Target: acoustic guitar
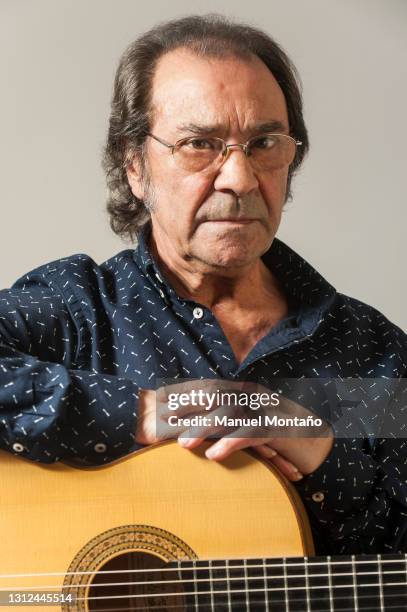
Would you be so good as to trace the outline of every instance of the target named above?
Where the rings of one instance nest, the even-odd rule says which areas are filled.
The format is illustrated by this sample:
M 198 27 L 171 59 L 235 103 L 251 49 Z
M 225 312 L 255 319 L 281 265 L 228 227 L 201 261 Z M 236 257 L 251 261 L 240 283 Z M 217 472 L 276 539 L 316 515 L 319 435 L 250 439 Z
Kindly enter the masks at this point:
M 222 463 L 211 462 L 204 457 L 205 444 L 192 452 L 181 449 L 176 442 L 167 442 L 144 449 L 106 466 L 80 469 L 61 463 L 50 466 L 35 464 L 1 452 L 0 579 L 0 603 L 8 610 L 33 609 L 83 612 L 144 611 L 170 612 L 203 611 L 305 612 L 386 611 L 399 612 L 407 610 L 407 555 L 376 556 L 314 557 L 310 530 L 304 509 L 295 490 L 273 467 L 250 452 L 240 451 Z

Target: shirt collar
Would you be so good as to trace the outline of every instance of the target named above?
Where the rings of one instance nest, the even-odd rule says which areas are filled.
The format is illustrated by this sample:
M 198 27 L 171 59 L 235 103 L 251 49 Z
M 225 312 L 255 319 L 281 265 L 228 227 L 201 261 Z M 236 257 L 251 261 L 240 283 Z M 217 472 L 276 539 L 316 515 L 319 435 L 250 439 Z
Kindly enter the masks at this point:
M 142 229 L 138 237 L 138 244 L 133 253 L 133 257 L 136 263 L 145 276 L 150 280 L 166 303 L 169 303 L 167 295 L 172 293 L 175 294 L 174 290 L 168 284 L 162 275 L 150 251 L 148 244 L 151 231 L 151 223 L 147 223 Z
M 279 239 L 275 238 L 270 248 L 262 257 L 263 260 L 267 267 L 273 271 L 288 296 L 298 303 L 307 306 L 317 307 L 327 300 L 331 301 L 332 297 L 336 292 L 333 286 L 303 258 L 287 245 Z
M 329 310 L 336 297 L 337 292 L 333 286 L 303 258 L 282 241 L 275 238 L 270 248 L 262 257 L 264 262 L 273 272 L 278 279 L 289 301 L 293 306 L 293 310 L 297 317 L 298 326 L 302 328 L 305 333 L 312 334 Z
M 275 238 L 270 248 L 262 257 L 265 264 L 276 275 L 290 303 L 296 312 L 298 322 L 307 327 L 308 334 L 313 331 L 321 318 L 329 308 L 336 296 L 336 289 L 304 259 L 281 240 Z M 177 294 L 161 273 L 148 247 L 148 243 L 151 232 L 151 226 L 148 222 L 140 233 L 137 247 L 134 252 L 134 259 L 140 269 L 151 281 L 168 305 L 170 297 L 177 298 Z

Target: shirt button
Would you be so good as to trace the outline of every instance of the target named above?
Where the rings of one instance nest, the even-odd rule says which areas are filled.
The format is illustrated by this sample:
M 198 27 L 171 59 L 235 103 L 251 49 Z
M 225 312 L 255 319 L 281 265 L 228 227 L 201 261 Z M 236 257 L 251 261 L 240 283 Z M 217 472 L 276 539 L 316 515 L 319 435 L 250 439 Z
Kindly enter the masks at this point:
M 204 313 L 202 308 L 198 307 L 195 307 L 193 311 L 193 315 L 195 319 L 200 319 L 202 318 Z
M 15 443 L 12 445 L 12 449 L 16 452 L 20 453 L 24 451 L 24 446 L 20 443 Z
M 95 452 L 100 453 L 105 453 L 107 449 L 107 448 L 106 444 L 102 443 L 96 443 L 94 447 Z
M 318 502 L 318 503 L 323 501 L 324 499 L 324 494 L 321 492 L 314 492 L 316 493 L 312 494 L 312 499 L 314 502 Z

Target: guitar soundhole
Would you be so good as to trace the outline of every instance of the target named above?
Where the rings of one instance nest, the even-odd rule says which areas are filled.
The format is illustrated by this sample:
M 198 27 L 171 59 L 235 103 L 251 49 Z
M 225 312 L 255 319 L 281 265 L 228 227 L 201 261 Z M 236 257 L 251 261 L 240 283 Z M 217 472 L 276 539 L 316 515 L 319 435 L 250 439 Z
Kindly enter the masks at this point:
M 157 612 L 180 612 L 186 610 L 182 587 L 178 582 L 178 573 L 170 569 L 168 565 L 157 556 L 141 552 L 129 552 L 115 556 L 99 568 L 92 580 L 88 593 L 87 604 L 89 612 L 107 612 L 153 610 Z

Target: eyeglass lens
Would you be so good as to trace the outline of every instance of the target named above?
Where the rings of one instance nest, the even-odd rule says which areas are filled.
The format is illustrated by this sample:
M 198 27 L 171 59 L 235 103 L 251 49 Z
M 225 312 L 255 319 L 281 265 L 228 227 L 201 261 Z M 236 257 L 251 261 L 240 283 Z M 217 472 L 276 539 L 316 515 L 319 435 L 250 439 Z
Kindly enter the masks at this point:
M 292 163 L 296 152 L 296 144 L 294 139 L 288 136 L 276 134 L 278 135 L 260 135 L 249 140 L 246 149 L 246 153 L 254 169 L 265 170 L 273 170 L 280 169 Z M 192 172 L 197 172 L 221 164 L 227 154 L 228 147 L 223 140 L 216 138 L 200 138 L 195 137 L 180 140 L 172 150 L 177 163 L 182 167 Z

